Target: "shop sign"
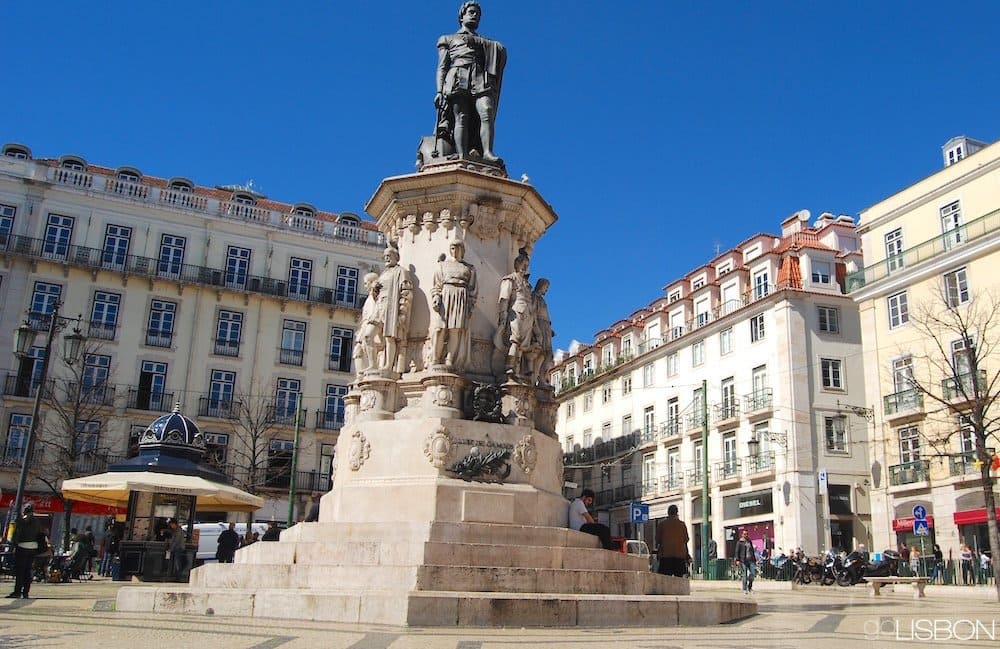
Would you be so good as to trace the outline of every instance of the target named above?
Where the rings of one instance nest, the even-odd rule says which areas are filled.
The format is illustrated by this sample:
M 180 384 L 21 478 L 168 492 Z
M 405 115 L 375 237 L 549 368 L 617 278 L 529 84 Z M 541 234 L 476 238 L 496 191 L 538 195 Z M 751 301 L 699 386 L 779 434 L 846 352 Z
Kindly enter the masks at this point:
M 762 490 L 754 492 L 724 497 L 724 515 L 727 520 L 770 513 L 774 512 L 771 490 Z

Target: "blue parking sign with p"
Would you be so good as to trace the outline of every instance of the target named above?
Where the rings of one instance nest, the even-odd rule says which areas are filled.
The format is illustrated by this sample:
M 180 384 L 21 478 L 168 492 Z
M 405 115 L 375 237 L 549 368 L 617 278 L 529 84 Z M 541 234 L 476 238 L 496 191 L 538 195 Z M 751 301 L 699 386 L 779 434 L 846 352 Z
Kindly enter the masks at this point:
M 649 523 L 649 505 L 642 503 L 631 503 L 630 508 L 630 522 L 635 523 Z

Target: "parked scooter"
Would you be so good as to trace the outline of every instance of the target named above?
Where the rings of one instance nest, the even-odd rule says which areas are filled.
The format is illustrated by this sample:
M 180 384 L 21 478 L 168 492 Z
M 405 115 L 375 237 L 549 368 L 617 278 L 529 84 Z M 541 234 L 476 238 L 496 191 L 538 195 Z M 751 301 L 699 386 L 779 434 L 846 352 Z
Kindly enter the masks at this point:
M 856 551 L 849 554 L 844 562 L 843 572 L 838 575 L 837 583 L 842 586 L 848 586 L 860 583 L 865 583 L 865 577 L 886 577 L 898 575 L 899 554 L 891 549 L 883 552 L 880 560 L 872 562 L 867 561 L 862 554 Z
M 840 554 L 834 552 L 828 549 L 824 556 L 823 567 L 823 571 L 821 579 L 821 584 L 825 586 L 831 585 L 838 581 L 838 577 L 844 570 L 842 560 Z
M 837 584 L 844 587 L 851 586 L 864 581 L 864 577 L 869 564 L 863 555 L 856 550 L 849 553 L 843 562 L 842 570 L 837 575 Z

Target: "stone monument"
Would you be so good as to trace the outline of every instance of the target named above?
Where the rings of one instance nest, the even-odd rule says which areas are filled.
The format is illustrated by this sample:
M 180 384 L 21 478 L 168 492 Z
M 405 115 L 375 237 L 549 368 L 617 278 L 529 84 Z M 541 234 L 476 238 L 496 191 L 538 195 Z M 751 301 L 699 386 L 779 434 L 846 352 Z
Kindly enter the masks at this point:
M 278 543 L 259 543 L 237 551 L 235 564 L 209 564 L 193 571 L 190 587 L 123 588 L 118 596 L 118 610 L 203 613 L 210 608 L 215 614 L 409 625 L 665 625 L 724 622 L 756 612 L 753 603 L 736 600 L 709 605 L 689 597 L 689 581 L 650 573 L 647 559 L 601 549 L 597 537 L 567 529 L 568 502 L 562 495 L 562 452 L 555 430 L 557 404 L 544 375 L 552 357 L 552 329 L 544 297 L 549 281 L 529 282 L 531 248 L 556 220 L 555 213 L 532 185 L 511 180 L 491 147 L 506 49 L 475 34 L 482 11 L 476 2 L 465 2 L 459 12 L 461 31 L 438 40 L 437 98 L 439 132 L 421 142 L 423 161 L 418 173 L 384 179 L 365 207 L 389 241 L 384 272 L 365 277 L 369 292 L 357 334 L 356 380 L 347 396 L 346 420 L 338 438 L 336 478 L 332 490 L 322 498 L 318 522 L 301 523 L 283 532 Z

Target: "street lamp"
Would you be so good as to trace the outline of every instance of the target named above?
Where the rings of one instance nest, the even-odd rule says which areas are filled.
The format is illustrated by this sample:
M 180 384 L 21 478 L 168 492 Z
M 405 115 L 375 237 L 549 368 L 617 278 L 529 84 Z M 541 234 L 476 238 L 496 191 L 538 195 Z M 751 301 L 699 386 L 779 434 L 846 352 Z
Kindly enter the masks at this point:
M 53 342 L 56 332 L 72 322 L 76 323 L 72 333 L 64 336 L 64 361 L 71 365 L 78 361 L 85 338 L 79 329 L 80 315 L 75 319 L 62 318 L 59 314 L 61 303 L 57 301 L 53 305 L 52 311 L 49 315 L 49 324 L 37 389 L 34 399 L 31 423 L 23 447 L 24 453 L 16 493 L 10 520 L 17 520 L 21 513 L 25 488 L 40 416 L 41 405 L 48 373 Z M 23 361 L 29 358 L 38 330 L 26 322 L 15 330 L 15 355 Z M 31 376 L 29 375 L 28 382 L 30 395 Z
M 759 436 L 752 437 L 747 443 L 749 454 L 754 457 L 758 455 L 761 441 L 765 439 L 782 447 L 782 449 L 787 450 L 788 444 L 787 434 L 768 431 L 760 433 Z

